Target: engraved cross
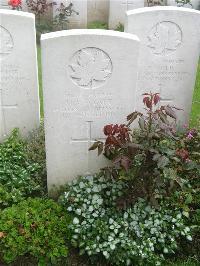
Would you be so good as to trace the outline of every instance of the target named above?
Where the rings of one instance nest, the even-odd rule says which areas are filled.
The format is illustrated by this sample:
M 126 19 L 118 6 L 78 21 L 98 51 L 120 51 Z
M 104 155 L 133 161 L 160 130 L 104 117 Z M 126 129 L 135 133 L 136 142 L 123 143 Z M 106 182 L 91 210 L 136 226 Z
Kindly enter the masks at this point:
M 87 174 L 91 173 L 90 172 L 90 168 L 89 165 L 90 161 L 89 156 L 89 149 L 93 142 L 97 141 L 97 139 L 93 139 L 92 136 L 92 125 L 93 121 L 85 121 L 87 124 L 87 138 L 73 139 L 72 137 L 71 142 L 72 143 L 87 143 L 87 152 L 86 150 L 87 154 Z M 105 138 L 98 138 L 99 141 L 100 140 L 105 140 Z
M 122 1 L 122 5 L 125 5 L 126 6 L 126 10 L 129 10 L 133 4 L 133 0 L 132 1 L 130 0 L 131 1 L 127 0 L 123 2 Z
M 160 102 L 163 103 L 163 102 L 168 104 L 172 104 L 174 100 L 174 99 L 173 95 L 169 96 L 171 95 L 165 96 L 166 95 L 164 91 L 163 86 L 162 84 L 158 84 L 159 88 L 160 98 L 161 98 Z M 167 88 L 164 89 L 167 90 Z
M 2 90 L 0 90 L 0 138 L 6 136 L 8 132 L 7 133 L 6 121 L 5 114 L 5 110 L 11 109 L 15 109 L 19 106 L 17 104 L 11 105 L 9 105 L 3 104 Z

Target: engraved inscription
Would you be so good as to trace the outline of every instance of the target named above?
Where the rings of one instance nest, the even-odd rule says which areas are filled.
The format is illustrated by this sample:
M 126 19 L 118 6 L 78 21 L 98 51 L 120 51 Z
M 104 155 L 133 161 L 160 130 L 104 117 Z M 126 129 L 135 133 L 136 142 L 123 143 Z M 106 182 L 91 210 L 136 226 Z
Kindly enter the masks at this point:
M 5 90 L 11 91 L 9 90 L 15 88 L 15 90 L 20 87 L 24 87 L 24 81 L 28 80 L 28 79 L 25 72 L 24 74 L 20 69 L 19 66 L 12 64 L 2 64 L 2 66 L 0 69 L 0 88 L 2 87 L 4 90 L 5 93 Z
M 95 93 L 95 94 L 87 95 L 81 95 L 67 94 L 66 97 L 65 103 L 66 103 L 64 107 L 54 110 L 54 112 L 57 112 L 62 113 L 63 116 L 67 118 L 69 117 L 86 119 L 90 118 L 95 119 L 104 117 L 105 118 L 110 118 L 114 117 L 115 114 L 119 112 L 119 113 L 124 112 L 124 111 L 126 107 L 124 106 L 120 106 L 120 99 L 118 99 L 119 101 L 118 103 L 111 93 Z
M 150 82 L 157 81 L 172 81 L 176 82 L 186 80 L 188 77 L 190 72 L 177 70 L 176 69 L 172 67 L 170 68 L 167 66 L 161 66 L 159 70 L 158 71 L 155 67 L 154 70 L 151 66 L 144 68 L 144 72 L 139 73 L 138 80 L 147 81 L 152 81 Z M 165 69 L 167 70 L 164 70 Z
M 129 1 L 131 0 L 127 0 L 125 1 L 124 2 L 123 0 L 122 5 L 125 5 L 126 6 L 126 10 L 131 10 L 131 8 L 134 8 L 134 3 L 135 5 L 134 0 Z
M 12 82 L 15 83 L 17 83 L 15 82 L 19 79 L 19 75 L 20 76 L 18 67 L 15 65 L 11 65 L 3 64 L 3 65 L 0 69 L 0 78 L 1 76 L 0 83 L 1 85 L 5 85 Z
M 11 35 L 8 30 L 1 26 L 0 27 L 0 59 L 2 59 L 7 56 L 12 52 L 13 48 L 14 45 L 12 36 Z
M 9 64 L 3 63 L 1 67 L 0 68 L 0 139 L 5 137 L 9 132 L 9 124 L 7 121 L 7 116 L 13 114 L 11 113 L 16 114 L 18 106 L 14 99 L 16 97 L 9 97 L 9 95 L 12 95 L 14 91 L 18 89 L 24 87 L 23 82 L 26 78 L 26 76 L 25 75 L 21 73 L 19 66 L 13 64 Z M 13 98 L 14 102 L 10 99 L 8 98 Z
M 164 21 L 156 24 L 151 30 L 148 36 L 147 35 L 148 42 L 147 46 L 151 49 L 154 54 L 159 55 L 167 55 L 177 50 L 177 48 L 181 45 L 182 41 L 182 32 L 180 28 L 176 23 L 168 21 Z
M 139 71 L 138 80 L 138 90 L 143 92 L 150 91 L 155 91 L 160 93 L 161 97 L 161 104 L 171 104 L 175 101 L 177 89 L 180 88 L 180 92 L 183 86 L 187 82 L 191 75 L 186 66 L 186 61 L 182 58 L 170 59 L 167 57 L 154 64 L 150 65 L 143 65 Z M 143 91 L 145 86 L 146 91 Z
M 69 66 L 69 70 L 70 76 L 73 82 L 80 87 L 87 89 L 94 89 L 102 86 L 110 77 L 112 73 L 112 63 L 110 57 L 103 51 L 97 48 L 93 47 L 88 47 L 82 49 L 75 53 L 71 59 L 70 65 Z
M 180 60 L 176 59 L 178 60 L 165 60 L 161 63 L 157 65 L 151 65 L 143 66 L 141 71 L 139 72 L 138 79 L 140 81 L 148 81 L 155 82 L 158 84 L 164 82 L 178 82 L 187 80 L 190 74 L 189 73 L 184 67 L 185 63 L 184 60 Z

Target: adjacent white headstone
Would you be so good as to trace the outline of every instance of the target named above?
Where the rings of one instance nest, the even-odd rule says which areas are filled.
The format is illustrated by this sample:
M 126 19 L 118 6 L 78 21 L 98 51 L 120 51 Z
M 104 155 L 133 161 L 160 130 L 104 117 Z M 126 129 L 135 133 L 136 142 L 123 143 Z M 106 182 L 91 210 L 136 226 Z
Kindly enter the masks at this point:
M 189 8 L 199 10 L 200 6 L 200 0 L 189 0 L 191 1 L 183 0 L 176 0 L 178 1 L 172 0 L 167 0 L 167 5 L 170 6 L 175 6 Z
M 123 26 L 125 22 L 126 12 L 126 11 L 135 9 L 139 8 L 144 7 L 144 0 L 110 0 L 109 15 L 109 28 L 111 29 L 115 29 L 119 26 L 120 22 Z
M 87 0 L 57 0 L 56 3 L 58 5 L 54 5 L 53 8 L 53 17 L 54 17 L 59 14 L 58 13 L 58 9 L 61 3 L 62 3 L 66 6 L 67 6 L 71 3 L 73 4 L 73 8 L 72 9 L 76 12 L 73 12 L 71 16 L 68 17 L 69 24 L 68 22 L 67 27 L 69 29 L 83 29 L 87 28 L 87 22 L 88 24 L 87 15 Z
M 0 3 L 0 9 L 8 9 L 9 8 L 8 1 L 6 0 L 1 0 Z
M 107 162 L 103 156 L 99 158 L 96 151 L 89 152 L 88 149 L 95 140 L 104 139 L 103 128 L 106 124 L 115 123 L 125 123 L 126 117 L 135 107 L 135 88 L 137 69 L 139 46 L 139 41 L 137 37 L 131 34 L 102 30 L 70 30 L 42 35 L 42 47 L 43 79 L 45 119 L 46 145 L 47 159 L 48 187 L 51 188 L 53 184 L 59 185 L 80 175 L 97 172 Z
M 109 12 L 109 1 L 111 0 L 88 0 L 88 4 L 87 2 L 88 8 L 88 16 L 87 14 L 88 20 L 88 24 L 92 22 L 98 21 L 99 22 L 106 23 L 108 22 Z
M 185 110 L 178 112 L 179 121 L 183 123 L 188 122 L 192 101 L 193 89 L 194 87 L 200 48 L 200 12 L 198 11 L 184 8 L 172 7 L 153 7 L 151 8 L 145 8 L 138 10 L 127 12 L 127 21 L 125 31 L 137 35 L 141 41 L 141 45 L 139 65 L 139 71 L 137 89 L 137 94 L 138 104 L 137 109 L 141 109 L 142 93 L 151 91 L 152 92 L 160 92 L 162 99 L 161 104 L 167 104 L 174 105 Z
M 0 140 L 1 140 L 10 133 L 12 129 L 16 127 L 20 129 L 21 133 L 25 135 L 30 131 L 39 126 L 39 115 L 38 84 L 37 75 L 36 52 L 35 27 L 34 20 L 34 15 L 27 13 L 18 11 L 6 10 L 1 9 L 0 12 Z

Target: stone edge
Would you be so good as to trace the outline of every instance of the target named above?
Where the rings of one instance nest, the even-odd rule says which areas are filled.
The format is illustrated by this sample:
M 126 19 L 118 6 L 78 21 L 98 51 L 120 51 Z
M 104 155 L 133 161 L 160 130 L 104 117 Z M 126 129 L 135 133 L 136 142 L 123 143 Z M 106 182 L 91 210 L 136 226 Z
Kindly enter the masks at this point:
M 173 11 L 184 12 L 198 14 L 200 15 L 200 11 L 193 9 L 181 7 L 171 6 L 157 6 L 153 7 L 148 7 L 140 8 L 132 10 L 126 12 L 126 15 L 129 16 L 136 14 L 146 13 L 154 11 Z
M 2 13 L 2 15 L 6 14 L 4 15 L 9 15 L 18 16 L 31 18 L 35 19 L 35 15 L 32 13 L 21 11 L 12 10 L 6 9 L 0 9 L 0 16 Z
M 84 35 L 82 36 L 91 35 L 102 36 L 119 37 L 134 40 L 138 42 L 140 42 L 139 38 L 135 35 L 129 33 L 121 32 L 110 30 L 105 30 L 87 29 L 73 29 L 71 30 L 67 30 L 54 32 L 43 34 L 42 33 L 41 40 L 42 41 L 57 38 L 67 37 L 71 36 Z

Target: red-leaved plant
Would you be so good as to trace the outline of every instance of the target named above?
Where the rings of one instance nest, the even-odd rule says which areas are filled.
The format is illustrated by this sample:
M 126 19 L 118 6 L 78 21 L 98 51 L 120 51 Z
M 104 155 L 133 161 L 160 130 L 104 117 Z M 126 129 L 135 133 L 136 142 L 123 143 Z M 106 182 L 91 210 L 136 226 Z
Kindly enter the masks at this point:
M 113 166 L 104 169 L 106 175 L 108 175 L 113 178 L 123 178 L 131 181 L 140 180 L 140 185 L 145 195 L 153 202 L 155 202 L 156 195 L 156 190 L 160 181 L 160 177 L 163 176 L 163 171 L 168 165 L 170 161 L 170 156 L 184 156 L 179 151 L 179 153 L 175 150 L 165 150 L 159 146 L 165 140 L 177 140 L 176 131 L 176 115 L 175 110 L 181 110 L 175 107 L 167 105 L 156 108 L 156 107 L 160 101 L 160 97 L 158 93 L 144 93 L 143 102 L 145 106 L 145 114 L 135 111 L 127 116 L 127 124 L 116 124 L 106 125 L 104 128 L 104 133 L 106 137 L 105 143 L 101 141 L 96 141 L 90 148 L 90 150 L 98 149 L 98 154 L 103 153 L 108 159 L 112 160 Z M 130 127 L 135 120 L 138 120 L 139 129 L 134 130 Z M 166 193 L 168 193 L 171 187 L 166 185 Z M 162 183 L 161 187 L 165 185 Z

